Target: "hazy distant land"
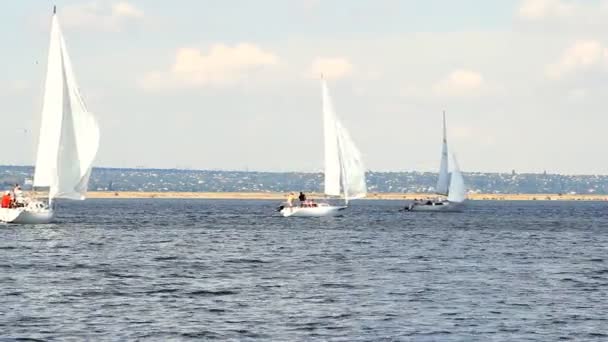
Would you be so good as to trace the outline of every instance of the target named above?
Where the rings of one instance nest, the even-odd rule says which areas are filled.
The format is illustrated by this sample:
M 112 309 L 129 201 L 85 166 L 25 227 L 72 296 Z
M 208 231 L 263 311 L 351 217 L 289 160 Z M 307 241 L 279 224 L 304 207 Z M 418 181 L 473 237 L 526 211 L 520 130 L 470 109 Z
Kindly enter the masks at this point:
M 91 197 L 115 197 L 114 193 L 123 198 L 159 197 L 170 198 L 282 198 L 288 191 L 303 191 L 307 193 L 321 193 L 323 185 L 323 174 L 306 172 L 271 172 L 208 170 L 154 169 L 94 168 L 90 178 L 89 188 Z M 545 173 L 529 173 L 521 174 L 514 171 L 509 173 L 464 172 L 466 187 L 472 192 L 469 197 L 473 199 L 594 199 L 605 199 L 608 194 L 608 175 L 564 175 Z M 422 197 L 421 193 L 433 193 L 438 174 L 431 172 L 384 172 L 368 171 L 366 176 L 370 198 L 399 199 Z M 8 189 L 16 183 L 22 184 L 26 190 L 31 186 L 33 166 L 0 166 L 0 189 Z
M 268 192 L 121 192 L 93 191 L 88 193 L 88 198 L 117 199 L 129 199 L 148 198 L 171 199 L 255 199 L 276 200 L 278 201 L 285 200 L 288 193 Z M 549 194 L 468 194 L 469 200 L 558 200 L 581 201 L 604 201 L 608 200 L 608 195 L 571 195 Z M 435 196 L 433 194 L 423 193 L 370 193 L 365 199 L 378 200 L 408 200 L 430 198 Z M 311 199 L 322 199 L 326 197 L 320 193 L 306 193 L 307 197 Z

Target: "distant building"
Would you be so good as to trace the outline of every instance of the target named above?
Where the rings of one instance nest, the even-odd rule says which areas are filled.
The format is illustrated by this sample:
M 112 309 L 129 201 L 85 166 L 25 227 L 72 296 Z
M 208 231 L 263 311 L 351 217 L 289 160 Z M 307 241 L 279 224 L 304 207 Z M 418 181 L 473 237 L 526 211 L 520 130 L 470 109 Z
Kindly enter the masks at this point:
M 284 192 L 289 191 L 322 192 L 324 177 L 323 173 L 283 172 L 257 172 L 205 170 L 185 170 L 94 168 L 90 178 L 89 189 L 106 189 L 110 191 L 167 191 L 212 192 L 222 191 L 235 192 Z M 608 175 L 575 176 L 550 174 L 545 172 L 537 174 L 518 174 L 513 169 L 511 173 L 464 173 L 465 183 L 468 189 L 483 193 L 585 193 L 608 194 Z M 366 175 L 369 192 L 432 192 L 437 179 L 437 173 L 412 171 L 414 172 L 370 172 Z M 26 166 L 0 166 L 0 186 L 7 188 L 17 183 L 23 183 L 25 187 L 31 187 L 34 168 Z

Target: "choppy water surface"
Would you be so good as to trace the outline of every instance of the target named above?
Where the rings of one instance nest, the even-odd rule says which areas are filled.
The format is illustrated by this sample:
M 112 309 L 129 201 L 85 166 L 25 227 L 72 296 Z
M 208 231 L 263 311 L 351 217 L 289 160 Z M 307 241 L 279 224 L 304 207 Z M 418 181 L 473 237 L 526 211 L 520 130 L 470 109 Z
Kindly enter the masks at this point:
M 320 219 L 279 217 L 273 212 L 276 202 L 260 201 L 155 200 L 91 200 L 64 204 L 59 223 L 45 226 L 0 226 L 0 338 L 54 340 L 191 340 L 413 340 L 417 341 L 608 340 L 608 203 L 567 202 L 473 202 L 467 212 L 458 214 L 398 213 L 400 202 L 360 201 L 344 217 Z

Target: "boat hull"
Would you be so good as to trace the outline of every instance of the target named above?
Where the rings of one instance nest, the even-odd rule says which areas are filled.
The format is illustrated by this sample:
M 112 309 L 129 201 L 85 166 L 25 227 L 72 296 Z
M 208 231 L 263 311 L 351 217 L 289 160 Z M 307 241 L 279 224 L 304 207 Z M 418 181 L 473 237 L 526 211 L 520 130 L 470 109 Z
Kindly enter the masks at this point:
M 419 212 L 461 212 L 464 207 L 464 202 L 459 203 L 455 202 L 441 202 L 441 204 L 435 203 L 430 204 L 432 205 L 424 204 L 412 204 L 405 208 L 406 211 Z
M 340 214 L 344 210 L 348 207 L 344 206 L 337 206 L 324 205 L 316 207 L 285 207 L 280 210 L 280 213 L 285 217 L 325 217 L 336 216 Z
M 0 208 L 0 222 L 15 224 L 45 224 L 49 223 L 53 220 L 54 216 L 54 211 L 48 208 L 42 209 L 16 208 Z

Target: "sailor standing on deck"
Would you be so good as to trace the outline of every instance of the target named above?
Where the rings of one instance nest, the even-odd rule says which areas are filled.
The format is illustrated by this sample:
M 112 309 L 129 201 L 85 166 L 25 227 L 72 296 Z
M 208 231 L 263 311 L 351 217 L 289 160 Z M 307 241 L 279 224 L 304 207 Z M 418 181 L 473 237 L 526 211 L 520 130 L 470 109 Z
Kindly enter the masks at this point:
M 24 206 L 25 198 L 24 200 L 23 192 L 20 187 L 19 184 L 15 184 L 15 186 L 13 190 L 15 205 L 16 207 L 20 207 Z
M 295 194 L 292 192 L 291 192 L 288 197 L 287 202 L 289 207 L 291 208 L 293 207 L 293 203 L 295 200 Z

